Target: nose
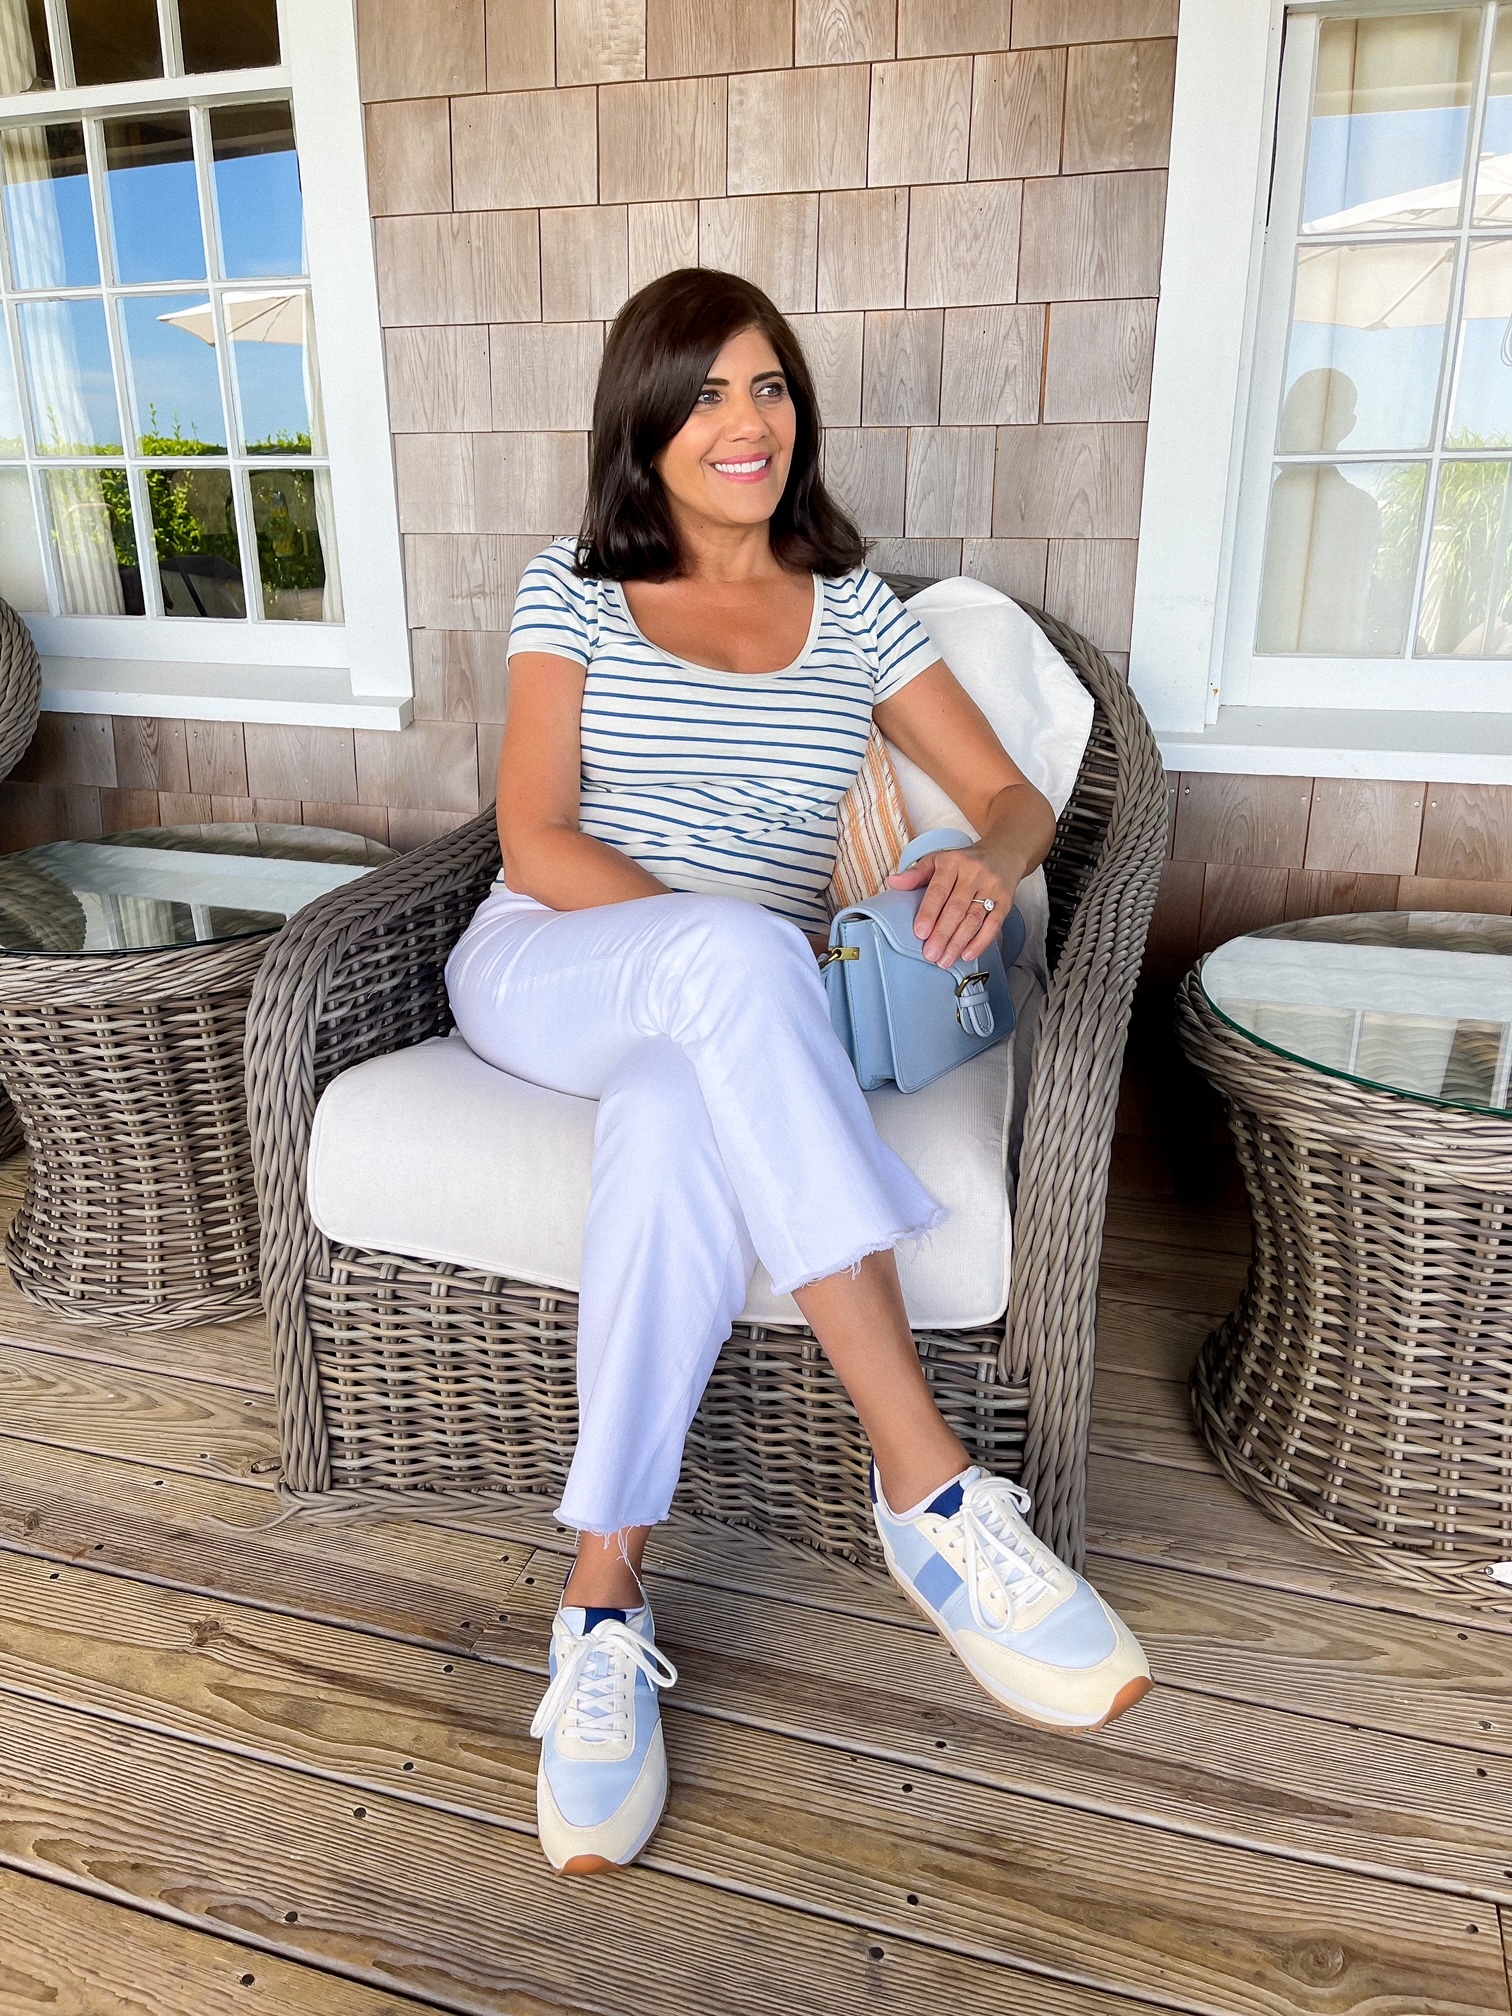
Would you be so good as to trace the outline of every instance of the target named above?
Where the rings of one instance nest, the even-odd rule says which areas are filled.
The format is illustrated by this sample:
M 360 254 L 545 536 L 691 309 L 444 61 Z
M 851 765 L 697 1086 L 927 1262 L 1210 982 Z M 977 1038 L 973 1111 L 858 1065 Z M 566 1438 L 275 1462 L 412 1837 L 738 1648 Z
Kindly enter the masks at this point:
M 749 441 L 764 437 L 767 431 L 766 418 L 752 395 L 748 392 L 732 396 L 725 409 L 726 435 L 734 440 Z

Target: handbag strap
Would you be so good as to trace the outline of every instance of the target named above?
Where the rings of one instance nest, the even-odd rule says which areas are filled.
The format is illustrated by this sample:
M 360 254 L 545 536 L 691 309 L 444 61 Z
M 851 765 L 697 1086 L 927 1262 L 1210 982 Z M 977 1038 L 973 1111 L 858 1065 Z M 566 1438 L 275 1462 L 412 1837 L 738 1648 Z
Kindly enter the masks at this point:
M 973 843 L 965 831 L 954 828 L 939 828 L 929 830 L 910 841 L 903 851 L 899 861 L 899 872 L 906 871 L 931 854 L 968 847 Z

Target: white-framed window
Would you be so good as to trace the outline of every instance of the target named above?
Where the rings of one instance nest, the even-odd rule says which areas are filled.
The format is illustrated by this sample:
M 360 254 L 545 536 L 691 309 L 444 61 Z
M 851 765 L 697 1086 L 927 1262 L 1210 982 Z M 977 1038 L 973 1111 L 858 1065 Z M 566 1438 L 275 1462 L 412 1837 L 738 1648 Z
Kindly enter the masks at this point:
M 350 0 L 0 0 L 0 592 L 28 618 L 44 655 L 48 704 L 65 709 L 401 726 L 410 680 Z
M 1224 0 L 1187 0 L 1178 47 L 1177 107 L 1132 669 L 1173 762 L 1199 767 L 1495 781 L 1512 780 L 1512 6 L 1404 0 L 1320 0 L 1265 10 Z

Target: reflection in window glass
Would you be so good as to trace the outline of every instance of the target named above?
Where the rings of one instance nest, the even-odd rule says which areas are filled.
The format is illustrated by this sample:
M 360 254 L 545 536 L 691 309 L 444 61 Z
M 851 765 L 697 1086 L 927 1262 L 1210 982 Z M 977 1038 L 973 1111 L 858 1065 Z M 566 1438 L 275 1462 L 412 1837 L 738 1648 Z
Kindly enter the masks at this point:
M 323 452 L 308 296 L 302 291 L 227 291 L 223 299 L 225 317 L 234 337 L 233 347 L 246 452 L 253 454 L 305 455 Z
M 25 289 L 98 284 L 100 271 L 81 126 L 71 124 L 14 128 L 0 136 L 5 175 L 5 211 L 15 286 Z
M 63 610 L 75 614 L 142 614 L 143 608 L 137 548 L 127 477 L 125 469 L 53 468 L 44 473 Z
M 1481 22 L 1479 10 L 1415 15 L 1381 15 L 1352 20 L 1327 20 L 1321 25 L 1303 208 L 1303 234 L 1456 223 L 1468 137 Z
M 18 458 L 24 453 L 23 424 L 17 376 L 15 371 L 8 326 L 0 315 L 0 458 Z
M 1512 446 L 1512 297 L 1512 239 L 1473 245 L 1469 253 L 1452 407 L 1448 423 L 1448 444 L 1456 448 Z
M 1426 655 L 1512 656 L 1512 495 L 1509 491 L 1507 461 L 1478 461 L 1446 461 L 1441 465 L 1419 622 L 1418 649 Z
M 1413 463 L 1323 463 L 1279 468 L 1273 478 L 1257 639 L 1259 652 L 1312 655 L 1400 655 L 1405 645 L 1426 484 L 1426 466 Z
M 243 618 L 246 612 L 229 470 L 191 466 L 186 468 L 151 470 L 146 477 L 165 614 L 172 616 Z
M 22 612 L 37 613 L 48 610 L 48 597 L 29 481 L 25 469 L 0 469 L 0 597 Z
M 123 283 L 201 279 L 207 273 L 188 113 L 164 113 L 145 118 L 105 122 L 103 129 L 107 169 L 107 185 L 116 256 L 116 278 Z
M 1473 212 L 1477 224 L 1512 224 L 1512 14 L 1500 13 L 1493 48 Z
M 179 18 L 184 69 L 191 74 L 220 70 L 275 65 L 280 61 L 276 0 L 179 0 Z
M 287 102 L 216 108 L 210 114 L 215 184 L 219 211 L 224 273 L 231 278 L 298 275 L 305 272 L 302 200 L 291 110 Z
M 117 409 L 103 303 L 98 298 L 23 302 L 18 309 L 38 452 L 50 455 L 86 455 L 120 453 L 124 440 Z
M 67 0 L 66 9 L 72 44 L 76 84 L 85 86 L 162 76 L 163 70 L 155 0 Z
M 271 620 L 339 621 L 341 610 L 329 529 L 331 521 L 328 479 L 326 471 L 253 469 L 248 473 L 265 616 Z
M 203 294 L 150 295 L 125 298 L 121 303 L 138 452 L 152 457 L 226 453 L 227 438 L 210 306 Z
M 1429 445 L 1454 262 L 1454 245 L 1429 241 L 1348 246 L 1303 246 L 1298 253 L 1286 393 L 1279 433 L 1281 452 L 1327 451 L 1346 445 L 1355 450 L 1396 450 Z M 1318 398 L 1319 378 L 1329 380 L 1328 398 Z

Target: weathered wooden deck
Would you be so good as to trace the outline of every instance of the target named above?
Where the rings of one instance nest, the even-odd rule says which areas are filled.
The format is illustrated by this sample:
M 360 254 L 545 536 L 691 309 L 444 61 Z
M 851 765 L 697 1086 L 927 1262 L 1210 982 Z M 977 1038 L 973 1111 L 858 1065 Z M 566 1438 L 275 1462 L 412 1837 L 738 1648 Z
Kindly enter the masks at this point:
M 1243 1219 L 1120 1196 L 1110 1212 L 1093 1478 L 1094 1576 L 1148 1645 L 1161 1686 L 1110 1733 L 1087 1742 L 1040 1738 L 999 1718 L 887 1585 L 734 1532 L 671 1528 L 653 1553 L 659 1633 L 684 1675 L 666 1710 L 675 1789 L 666 1821 L 641 1867 L 592 1883 L 551 1877 L 532 1838 L 534 1749 L 527 1736 L 564 1543 L 544 1516 L 502 1522 L 496 1538 L 427 1526 L 269 1527 L 276 1431 L 256 1326 L 141 1338 L 63 1329 L 0 1289 L 0 2011 L 5 2016 L 202 2016 L 202 2012 L 391 2016 L 419 2009 L 620 2016 L 850 2016 L 850 2012 L 1129 2016 L 1152 2008 L 1228 2015 L 1511 2016 L 1499 1907 L 1512 1906 L 1512 1620 L 1473 1620 L 1360 1574 L 1271 1524 L 1220 1482 L 1188 1428 L 1181 1379 L 1210 1314 L 1227 1307 L 1242 1269 Z M 20 1171 L 0 1171 L 9 1210 Z

